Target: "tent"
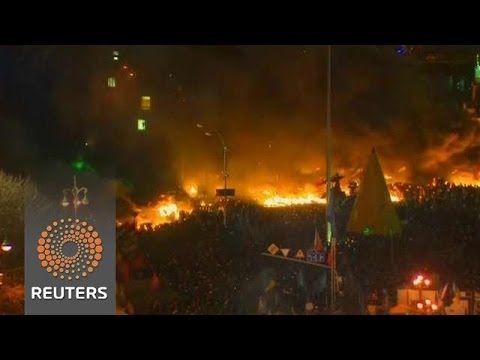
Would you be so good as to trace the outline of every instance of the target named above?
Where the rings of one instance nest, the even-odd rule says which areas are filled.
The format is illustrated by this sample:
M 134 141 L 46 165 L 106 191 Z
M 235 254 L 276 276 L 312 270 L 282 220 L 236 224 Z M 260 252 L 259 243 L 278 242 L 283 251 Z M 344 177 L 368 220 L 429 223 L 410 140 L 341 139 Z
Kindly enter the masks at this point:
M 376 235 L 385 236 L 398 234 L 401 230 L 400 221 L 393 206 L 384 176 L 375 149 L 373 148 L 369 158 L 359 190 L 349 220 L 347 227 L 347 232 L 369 235 Z

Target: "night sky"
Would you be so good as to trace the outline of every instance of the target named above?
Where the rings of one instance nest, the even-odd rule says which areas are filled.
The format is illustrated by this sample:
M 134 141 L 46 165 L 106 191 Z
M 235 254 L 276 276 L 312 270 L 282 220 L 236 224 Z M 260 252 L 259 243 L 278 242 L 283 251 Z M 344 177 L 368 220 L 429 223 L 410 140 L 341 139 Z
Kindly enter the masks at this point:
M 0 59 L 0 167 L 10 172 L 28 174 L 41 170 L 43 164 L 51 160 L 69 162 L 78 157 L 88 158 L 100 173 L 115 171 L 118 177 L 133 183 L 140 196 L 146 199 L 154 193 L 171 189 L 180 181 L 182 163 L 185 177 L 198 179 L 202 173 L 218 175 L 221 167 L 221 150 L 217 140 L 203 135 L 194 124 L 201 123 L 224 134 L 230 148 L 232 181 L 237 184 L 266 180 L 273 172 L 297 180 L 324 171 L 324 140 L 326 73 L 326 46 L 290 46 L 0 46 Z M 364 165 L 370 148 L 376 146 L 386 171 L 393 173 L 404 165 L 408 169 L 402 176 L 421 180 L 460 167 L 476 174 L 478 157 L 477 125 L 469 123 L 458 109 L 460 105 L 446 87 L 449 69 L 433 69 L 422 64 L 418 55 L 398 56 L 395 46 L 334 46 L 333 75 L 333 119 L 335 168 L 350 169 Z M 472 79 L 475 47 L 444 47 L 436 50 L 470 59 L 471 63 L 456 66 L 455 71 Z M 147 120 L 148 132 L 139 135 L 136 126 L 141 95 L 151 95 L 152 109 Z M 108 76 L 115 74 L 119 85 L 113 93 L 106 85 Z M 111 56 L 113 48 L 120 50 L 120 63 L 114 63 Z M 135 74 L 132 79 L 120 66 L 124 64 Z

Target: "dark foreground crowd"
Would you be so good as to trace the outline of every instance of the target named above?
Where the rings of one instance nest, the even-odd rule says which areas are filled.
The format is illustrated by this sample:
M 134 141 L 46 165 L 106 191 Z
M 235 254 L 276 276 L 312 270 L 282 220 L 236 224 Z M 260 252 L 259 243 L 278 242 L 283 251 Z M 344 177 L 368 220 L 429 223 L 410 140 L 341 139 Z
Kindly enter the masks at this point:
M 119 271 L 119 282 L 124 289 L 126 301 L 132 303 L 130 312 L 156 314 L 288 314 L 325 313 L 328 306 L 329 271 L 318 267 L 272 258 L 262 255 L 272 243 L 296 253 L 300 249 L 305 251 L 313 246 L 315 228 L 324 238 L 325 228 L 325 207 L 314 205 L 279 208 L 263 208 L 256 204 L 233 200 L 229 204 L 227 230 L 223 226 L 223 216 L 219 210 L 198 209 L 176 222 L 165 225 L 154 231 L 136 232 L 132 226 L 125 223 L 119 230 L 119 248 L 124 249 L 120 258 L 131 262 L 126 271 Z M 402 234 L 390 240 L 372 236 L 345 234 L 339 241 L 337 252 L 339 291 L 337 300 L 344 313 L 363 314 L 373 294 L 378 294 L 382 301 L 393 304 L 396 296 L 396 288 L 409 281 L 414 272 L 426 270 L 439 273 L 444 280 L 455 280 L 462 289 L 480 287 L 480 270 L 476 255 L 480 253 L 480 188 L 465 186 L 454 186 L 438 181 L 430 185 L 421 187 L 397 183 L 396 190 L 405 200 L 395 205 L 402 224 Z M 355 194 L 345 195 L 344 201 L 337 209 L 337 224 L 345 226 Z

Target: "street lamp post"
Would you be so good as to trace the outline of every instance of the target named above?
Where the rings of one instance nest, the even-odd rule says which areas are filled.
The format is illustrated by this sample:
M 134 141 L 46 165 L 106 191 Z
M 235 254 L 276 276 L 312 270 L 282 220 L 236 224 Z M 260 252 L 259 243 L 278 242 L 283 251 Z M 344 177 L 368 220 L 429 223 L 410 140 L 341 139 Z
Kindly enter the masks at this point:
M 422 275 L 417 275 L 413 282 L 414 287 L 418 290 L 419 294 L 419 298 L 416 305 L 417 309 L 423 312 L 427 313 L 432 312 L 436 312 L 438 309 L 438 305 L 434 303 L 431 299 L 427 299 L 423 300 L 422 295 L 422 289 L 427 288 L 431 285 L 431 280 L 427 278 Z
M 419 290 L 419 300 L 422 301 L 422 292 L 423 288 L 427 288 L 430 286 L 431 282 L 428 278 L 426 278 L 422 275 L 418 275 L 413 281 L 413 286 Z
M 227 171 L 227 156 L 228 148 L 226 144 L 225 140 L 223 136 L 218 130 L 215 129 L 211 131 L 205 131 L 204 133 L 205 135 L 210 137 L 212 136 L 212 132 L 216 134 L 220 141 L 222 145 L 223 151 L 223 166 L 224 188 L 224 209 L 223 213 L 224 221 L 224 226 L 226 229 L 227 225 L 227 179 L 229 175 Z M 201 124 L 197 124 L 195 125 L 199 128 L 203 128 L 205 127 Z
M 63 194 L 64 196 L 62 202 L 62 206 L 66 207 L 70 204 L 69 203 L 67 199 L 67 193 L 70 193 L 73 197 L 73 202 L 75 214 L 75 219 L 77 216 L 77 208 L 81 205 L 88 205 L 89 202 L 87 198 L 87 194 L 88 190 L 86 187 L 78 188 L 77 185 L 76 180 L 76 176 L 74 176 L 73 181 L 74 179 L 74 184 L 73 188 L 69 189 L 63 189 Z M 79 201 L 79 196 L 83 191 L 83 199 Z

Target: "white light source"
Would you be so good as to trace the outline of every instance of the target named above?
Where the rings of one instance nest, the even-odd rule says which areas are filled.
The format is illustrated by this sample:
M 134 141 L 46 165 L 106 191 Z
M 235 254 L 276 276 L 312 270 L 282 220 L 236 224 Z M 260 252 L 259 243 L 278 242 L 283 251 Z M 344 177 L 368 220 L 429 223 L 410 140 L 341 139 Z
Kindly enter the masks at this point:
M 69 205 L 69 201 L 68 203 L 67 199 L 65 195 L 61 203 L 61 204 L 63 207 L 67 207 Z
M 107 80 L 107 86 L 110 88 L 115 88 L 116 86 L 116 81 L 115 77 L 109 77 Z
M 7 252 L 11 251 L 12 248 L 12 244 L 6 239 L 2 242 L 1 249 L 5 252 Z
M 86 195 L 85 195 L 82 200 L 81 203 L 84 205 L 88 205 L 89 203 L 89 202 Z

